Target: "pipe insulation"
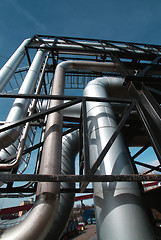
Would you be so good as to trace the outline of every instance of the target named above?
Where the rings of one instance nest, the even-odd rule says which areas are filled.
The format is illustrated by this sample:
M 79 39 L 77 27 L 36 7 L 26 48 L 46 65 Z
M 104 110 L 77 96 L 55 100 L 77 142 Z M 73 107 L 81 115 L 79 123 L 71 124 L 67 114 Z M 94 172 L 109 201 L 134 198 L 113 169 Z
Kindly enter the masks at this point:
M 29 94 L 33 93 L 34 87 L 35 89 L 37 79 L 40 72 L 41 68 L 45 55 L 45 54 L 44 50 L 38 50 L 27 74 L 23 82 L 19 91 L 19 94 Z M 7 125 L 7 124 L 23 118 L 27 112 L 30 102 L 28 99 L 18 98 L 16 98 L 12 106 L 5 122 L 6 127 Z M 0 133 L 0 149 L 5 148 L 15 142 L 19 135 L 21 130 L 21 129 L 20 125 L 19 127 Z
M 139 189 L 137 183 L 133 182 L 101 182 L 99 183 L 93 183 L 94 195 L 94 202 L 96 210 L 96 218 L 97 236 L 99 240 L 109 239 L 114 240 L 118 239 L 123 240 L 154 239 L 153 233 L 147 216 L 142 204 Z M 90 164 L 92 166 L 111 137 L 117 127 L 115 117 L 110 103 L 100 102 L 87 102 L 87 113 L 88 135 L 89 142 Z M 106 155 L 103 161 L 95 174 L 110 175 L 114 174 L 118 175 L 127 174 L 133 174 L 133 170 L 130 161 L 129 155 L 126 147 L 123 141 L 121 134 L 120 133 Z M 90 82 L 84 90 L 84 96 L 101 97 L 108 98 L 108 93 L 117 96 L 117 93 L 122 92 L 123 86 L 123 79 L 115 78 L 109 78 L 105 77 L 103 78 L 99 78 Z
M 22 43 L 12 56 L 10 58 L 2 68 L 0 71 L 0 91 L 4 91 L 3 90 L 10 79 L 14 74 L 17 68 L 21 62 L 25 55 L 25 47 L 30 41 L 30 39 L 27 39 L 22 42 Z
M 37 194 L 37 199 L 32 210 L 25 220 L 18 225 L 17 225 L 15 229 L 9 229 L 2 235 L 1 239 L 22 240 L 37 240 L 44 239 L 47 234 L 52 226 L 53 221 L 56 216 L 59 201 L 60 189 L 60 183 L 38 183 Z M 59 112 L 51 113 L 48 117 L 46 127 L 44 143 L 42 153 L 40 168 L 40 174 L 46 174 L 50 175 L 55 174 L 60 174 L 61 149 L 62 137 L 62 111 L 57 111 Z M 118 64 L 105 63 L 82 61 L 68 61 L 61 63 L 56 67 L 52 91 L 53 95 L 64 95 L 65 75 L 66 70 L 72 70 L 76 69 L 80 70 L 101 71 L 106 71 L 110 70 L 117 71 Z M 56 106 L 62 103 L 62 100 L 50 100 L 50 107 Z M 102 223 L 100 226 L 102 230 Z

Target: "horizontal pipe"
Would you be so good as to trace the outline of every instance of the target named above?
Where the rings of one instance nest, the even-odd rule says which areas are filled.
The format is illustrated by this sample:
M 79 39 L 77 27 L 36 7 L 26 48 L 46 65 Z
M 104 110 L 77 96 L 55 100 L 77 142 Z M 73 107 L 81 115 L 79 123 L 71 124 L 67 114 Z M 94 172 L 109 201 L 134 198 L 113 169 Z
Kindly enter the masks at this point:
M 133 49 L 129 48 L 130 47 L 119 43 L 110 43 L 113 44 L 113 47 L 108 47 L 105 42 L 100 43 L 98 42 L 94 42 L 82 41 L 76 40 L 76 44 L 74 41 L 70 43 L 66 43 L 64 40 L 58 39 L 55 46 L 59 48 L 59 51 L 61 51 L 61 47 L 63 49 L 73 50 L 72 51 L 85 49 L 86 52 L 90 51 L 97 52 L 98 50 L 98 53 L 102 51 L 104 52 L 107 51 L 107 52 L 116 51 L 120 52 L 120 48 L 121 49 L 130 53 L 134 53 Z M 145 51 L 150 49 L 147 48 L 149 47 L 142 46 L 143 50 L 135 48 L 135 53 L 138 54 L 145 54 Z M 44 43 L 48 44 L 46 46 L 52 47 L 55 40 L 53 39 L 43 39 Z M 38 40 L 36 41 L 35 41 L 33 46 L 35 46 L 39 47 L 41 43 L 43 42 Z M 108 40 L 107 43 L 108 45 Z M 32 44 L 31 45 L 32 47 Z

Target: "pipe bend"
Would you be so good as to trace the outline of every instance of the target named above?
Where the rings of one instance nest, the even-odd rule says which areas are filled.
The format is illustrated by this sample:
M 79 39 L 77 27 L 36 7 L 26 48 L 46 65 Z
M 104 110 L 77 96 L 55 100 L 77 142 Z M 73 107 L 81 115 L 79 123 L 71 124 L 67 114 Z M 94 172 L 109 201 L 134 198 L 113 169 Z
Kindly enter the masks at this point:
M 70 60 L 72 61 L 66 61 L 62 62 L 57 65 L 56 69 L 59 68 L 61 68 L 65 71 L 69 69 L 73 69 L 73 62 L 75 61 Z
M 83 61 L 69 60 L 70 61 L 65 61 L 58 64 L 57 67 L 57 68 L 61 68 L 60 67 L 64 69 L 64 71 L 71 70 L 86 70 L 91 71 L 102 72 L 111 70 L 116 72 L 117 68 L 119 67 L 118 64 L 110 63 L 94 62 L 87 61 Z
M 2 239 L 20 239 L 27 240 L 32 239 L 36 240 L 44 239 L 44 237 L 48 231 L 55 216 L 57 210 L 60 188 L 59 183 L 38 183 L 37 194 L 39 197 L 34 208 L 32 210 L 26 219 L 15 229 L 10 230 L 4 234 Z M 45 139 L 42 153 L 40 169 L 39 174 L 60 174 L 61 145 L 62 120 L 62 114 L 58 112 L 59 113 L 53 113 L 49 115 L 46 126 Z M 116 64 L 102 63 L 98 63 L 79 61 L 69 61 L 67 62 L 61 63 L 57 66 L 54 79 L 54 84 L 52 94 L 55 95 L 63 94 L 64 90 L 65 78 L 65 71 L 69 69 L 96 71 L 107 71 L 116 68 Z M 59 128 L 54 131 L 49 131 L 55 126 L 59 126 Z M 54 101 L 51 101 L 50 107 L 52 107 Z M 57 105 L 61 103 L 61 101 L 57 101 Z
M 96 96 L 99 97 L 98 94 L 99 91 L 96 90 L 98 90 L 99 87 L 100 89 L 100 91 L 104 91 L 104 95 L 107 91 L 108 95 L 108 97 L 112 97 L 116 96 L 120 98 L 129 98 L 129 96 L 127 96 L 126 90 L 127 89 L 123 87 L 124 80 L 123 78 L 107 77 L 103 77 L 101 78 L 97 78 L 89 82 L 84 91 L 84 95 L 86 95 L 88 91 L 89 92 L 90 92 L 89 96 L 91 96 L 91 93 Z M 89 88 L 94 90 L 94 92 L 87 90 L 89 89 Z M 100 97 L 104 96 L 101 93 L 100 92 Z M 96 91 L 98 92 L 96 94 L 95 91 Z
M 94 200 L 96 212 L 96 222 L 98 239 L 111 239 L 109 240 L 118 239 L 140 239 L 140 235 L 142 239 L 154 239 L 152 230 L 150 226 L 149 221 L 142 205 L 138 186 L 134 183 L 123 182 L 113 183 L 108 182 L 104 183 L 93 183 L 94 195 Z M 111 141 L 111 137 L 115 132 L 115 128 L 117 124 L 113 110 L 110 103 L 87 102 L 87 130 L 89 146 L 89 157 L 91 166 L 95 165 L 95 160 L 99 157 L 107 144 Z M 106 154 L 95 174 L 102 174 L 109 175 L 114 174 L 118 175 L 127 174 L 133 174 L 133 169 L 130 160 L 129 154 L 125 145 L 121 134 L 119 134 Z M 124 98 L 126 93 L 126 88 L 123 87 L 123 79 L 110 78 L 106 78 L 95 80 L 90 82 L 84 91 L 84 96 L 91 96 L 108 98 L 109 97 L 120 97 Z M 119 232 L 114 231 L 116 225 L 118 226 Z M 137 231 L 133 231 L 134 223 Z M 130 216 L 136 216 L 131 220 Z M 127 200 L 123 203 L 123 198 Z M 140 219 L 136 223 L 136 219 Z

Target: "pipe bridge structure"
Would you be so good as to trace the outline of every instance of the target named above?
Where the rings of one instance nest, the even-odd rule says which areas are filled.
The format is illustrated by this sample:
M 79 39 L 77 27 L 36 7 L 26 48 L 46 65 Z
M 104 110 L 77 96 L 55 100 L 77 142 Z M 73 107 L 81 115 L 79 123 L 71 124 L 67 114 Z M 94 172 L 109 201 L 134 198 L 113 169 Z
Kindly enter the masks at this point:
M 0 240 L 47 240 L 60 239 L 68 223 L 73 206 L 76 193 L 93 193 L 96 221 L 97 239 L 102 240 L 133 240 L 144 239 L 149 240 L 161 238 L 160 224 L 161 218 L 161 209 L 160 205 L 161 195 L 160 183 L 161 177 L 161 108 L 161 46 L 149 44 L 132 43 L 103 40 L 40 35 L 36 35 L 31 38 L 25 40 L 0 70 L 0 118 L 0 187 L 1 207 L 5 201 L 15 202 L 15 198 L 27 199 L 33 197 L 34 201 L 33 207 L 28 213 L 13 220 L 9 219 L 4 221 L 1 217 L 0 228 Z M 157 187 L 144 187 L 148 183 L 158 183 Z M 25 63 L 26 67 L 21 66 Z

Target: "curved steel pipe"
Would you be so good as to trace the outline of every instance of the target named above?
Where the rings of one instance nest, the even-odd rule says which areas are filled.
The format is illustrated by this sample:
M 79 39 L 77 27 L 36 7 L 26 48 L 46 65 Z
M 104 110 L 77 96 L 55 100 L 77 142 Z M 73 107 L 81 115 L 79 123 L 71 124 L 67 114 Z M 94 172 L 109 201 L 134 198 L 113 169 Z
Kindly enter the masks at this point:
M 26 219 L 14 228 L 9 229 L 2 235 L 2 239 L 21 240 L 31 240 L 44 239 L 47 234 L 52 226 L 53 219 L 55 218 L 59 201 L 60 188 L 59 183 L 39 183 L 37 190 L 37 199 L 34 207 Z M 50 114 L 48 117 L 46 127 L 45 136 L 42 154 L 40 169 L 40 174 L 60 174 L 61 149 L 62 135 L 62 112 L 60 111 Z M 115 70 L 116 66 L 115 64 L 101 63 L 97 63 L 78 61 L 70 61 L 66 62 L 60 63 L 57 67 L 55 72 L 53 89 L 51 94 L 56 95 L 63 95 L 64 91 L 65 77 L 65 71 L 73 69 L 82 69 L 100 71 L 107 71 L 109 68 Z M 53 107 L 62 103 L 62 100 L 51 100 L 50 107 Z
M 57 66 L 55 74 L 55 79 L 59 76 L 60 80 L 65 78 L 65 71 L 67 70 L 76 69 L 96 71 L 107 71 L 111 68 L 114 72 L 115 71 L 117 65 L 112 63 L 96 63 L 81 61 L 68 61 L 61 63 Z M 19 93 L 22 94 L 30 94 L 33 90 L 40 70 L 43 60 L 44 56 L 44 52 L 43 50 L 39 50 L 35 57 L 31 66 L 21 87 Z M 23 117 L 23 116 L 26 112 L 28 105 L 28 100 L 24 99 L 16 99 L 10 111 L 6 120 L 6 125 L 10 122 L 15 121 Z M 14 142 L 19 135 L 19 128 L 15 129 L 12 129 L 0 134 L 0 148 L 4 148 L 8 146 Z M 50 101 L 56 103 L 56 105 L 62 103 L 62 101 Z M 63 91 L 61 89 L 58 95 L 63 94 L 64 90 L 64 84 L 63 87 Z M 57 86 L 58 88 L 62 89 L 61 84 L 62 83 L 58 83 Z M 63 82 L 64 80 L 60 81 Z
M 94 193 L 94 200 L 96 211 L 96 217 L 97 235 L 99 240 L 109 239 L 113 240 L 117 239 L 122 240 L 128 240 L 145 239 L 152 240 L 154 237 L 148 218 L 142 205 L 139 188 L 136 182 L 111 182 L 103 183 L 99 183 L 93 183 Z M 90 158 L 90 164 L 92 166 L 111 137 L 117 127 L 115 117 L 111 106 L 109 103 L 97 102 L 87 102 L 87 111 L 88 131 Z M 129 156 L 121 135 L 120 133 L 111 147 L 97 171 L 96 174 L 110 175 L 114 174 L 118 175 L 123 174 L 133 174 L 133 170 L 130 161 Z M 84 90 L 84 96 L 103 97 L 108 99 L 108 94 L 115 94 L 119 93 L 123 94 L 122 90 L 123 88 L 123 80 L 121 79 L 104 77 L 91 81 Z
M 75 193 L 61 193 L 60 196 L 60 200 L 56 216 L 52 223 L 52 227 L 49 232 L 45 238 L 47 240 L 51 239 L 54 240 L 58 240 L 61 236 L 68 222 L 74 202 L 75 197 Z M 77 154 L 79 150 L 79 131 L 77 130 L 65 136 L 63 136 L 62 142 L 62 146 L 61 167 L 61 173 L 64 174 L 75 174 L 75 159 Z M 61 188 L 75 188 L 75 184 L 73 183 L 67 183 L 63 182 L 61 185 Z M 10 220 L 10 224 L 15 225 L 16 227 L 17 223 L 14 218 L 14 224 L 12 220 Z M 17 218 L 18 222 L 23 221 L 24 217 L 24 216 Z

